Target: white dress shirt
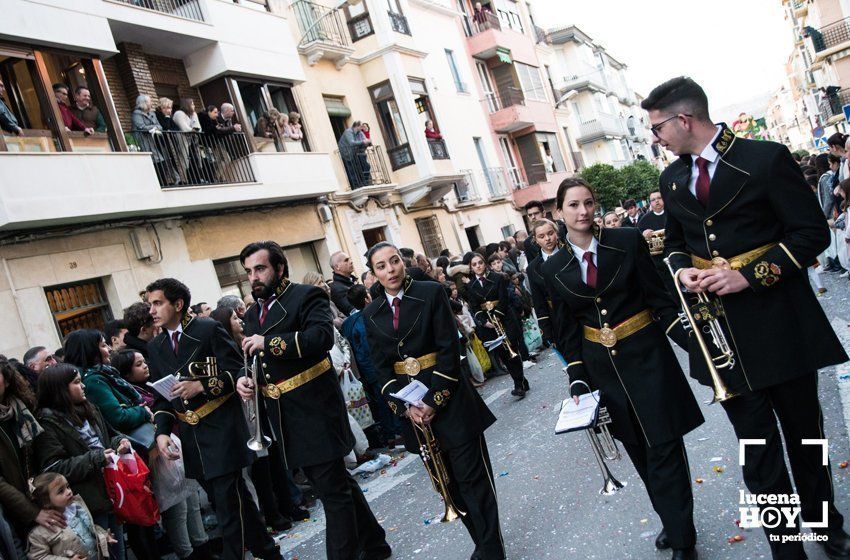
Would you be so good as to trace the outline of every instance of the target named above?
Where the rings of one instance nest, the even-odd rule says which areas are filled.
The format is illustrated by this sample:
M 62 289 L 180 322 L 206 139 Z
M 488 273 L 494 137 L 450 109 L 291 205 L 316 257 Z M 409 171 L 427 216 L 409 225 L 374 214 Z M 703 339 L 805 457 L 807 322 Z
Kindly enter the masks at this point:
M 183 333 L 182 323 L 179 323 L 176 330 L 166 329 L 168 333 L 169 341 L 173 349 L 174 343 L 173 333 L 176 332 L 180 333 L 178 337 L 178 345 Z
M 400 289 L 400 291 L 395 295 L 389 295 L 391 294 L 385 292 L 385 295 L 391 308 L 392 308 L 393 300 L 397 298 L 399 299 L 399 300 L 403 298 L 404 294 L 404 289 Z
M 591 252 L 594 265 L 598 267 L 598 240 L 593 236 L 590 246 L 585 250 L 572 243 L 567 236 L 567 240 L 571 247 L 576 258 L 578 259 L 581 270 L 582 281 L 586 283 L 587 281 L 587 271 L 588 263 L 585 261 L 584 256 L 585 252 Z
M 707 168 L 709 175 L 709 180 L 713 179 L 720 155 L 714 148 L 714 143 L 720 134 L 722 127 L 718 125 L 716 133 L 710 142 L 705 147 L 700 154 L 692 154 L 692 158 L 691 175 L 688 187 L 691 193 L 696 197 L 696 184 L 699 173 L 699 169 L 697 165 L 697 157 L 701 157 L 709 161 Z
M 543 263 L 547 262 L 546 261 L 557 253 L 559 249 L 556 247 L 554 251 L 552 253 L 548 254 L 541 248 L 541 258 Z

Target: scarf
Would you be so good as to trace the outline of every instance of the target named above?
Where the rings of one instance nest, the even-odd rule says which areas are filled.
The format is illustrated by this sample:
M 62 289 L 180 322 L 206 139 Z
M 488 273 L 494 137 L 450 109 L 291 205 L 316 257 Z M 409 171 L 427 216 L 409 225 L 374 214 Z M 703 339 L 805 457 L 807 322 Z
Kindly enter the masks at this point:
M 82 372 L 82 379 L 84 383 L 88 377 L 95 375 L 100 375 L 104 377 L 115 392 L 119 394 L 133 406 L 137 406 L 143 404 L 143 400 L 133 385 L 121 377 L 116 369 L 106 364 L 102 364 L 88 369 Z
M 43 432 L 43 429 L 23 402 L 19 399 L 11 396 L 9 404 L 0 404 L 0 421 L 7 421 L 13 417 L 15 421 L 13 428 L 18 444 L 21 448 L 28 446 L 37 436 Z

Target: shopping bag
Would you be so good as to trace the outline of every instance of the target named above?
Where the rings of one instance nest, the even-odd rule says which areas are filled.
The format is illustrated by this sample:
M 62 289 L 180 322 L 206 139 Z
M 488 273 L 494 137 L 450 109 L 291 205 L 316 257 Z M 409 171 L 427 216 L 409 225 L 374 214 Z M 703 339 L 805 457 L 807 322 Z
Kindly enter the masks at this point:
M 473 334 L 470 338 L 470 346 L 472 349 L 474 354 L 477 359 L 483 373 L 489 372 L 492 366 L 488 353 L 480 339 Z
M 523 330 L 523 335 L 526 346 L 529 352 L 532 353 L 538 350 L 543 345 L 542 335 L 538 325 L 534 319 L 530 318 L 524 321 Z
M 466 358 L 471 377 L 478 383 L 483 383 L 485 380 L 484 372 L 472 348 L 471 344 L 467 344 Z
M 134 450 L 131 454 L 122 455 L 118 460 L 113 461 L 102 470 L 108 495 L 112 502 L 115 514 L 120 522 L 143 526 L 152 526 L 159 520 L 159 509 L 152 490 L 148 467 Z
M 185 468 L 182 456 L 182 444 L 178 436 L 172 434 L 171 438 L 174 446 L 180 456 L 177 460 L 172 460 L 158 453 L 154 454 L 150 464 L 152 488 L 158 504 L 160 511 L 164 511 L 185 500 L 195 481 L 185 479 Z
M 350 368 L 343 372 L 341 384 L 348 411 L 363 430 L 375 424 L 371 412 L 364 388 L 360 382 L 354 375 Z

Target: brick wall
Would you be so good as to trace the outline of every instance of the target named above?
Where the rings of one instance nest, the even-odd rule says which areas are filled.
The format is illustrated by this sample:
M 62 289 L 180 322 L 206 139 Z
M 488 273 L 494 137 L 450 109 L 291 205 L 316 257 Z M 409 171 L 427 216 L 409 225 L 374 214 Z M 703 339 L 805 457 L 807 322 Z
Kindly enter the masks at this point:
M 198 89 L 191 87 L 182 60 L 147 54 L 147 59 L 154 84 L 166 84 L 170 86 L 176 86 L 179 94 L 179 98 L 190 98 L 194 100 L 196 109 L 198 111 L 202 110 L 201 99 Z M 176 106 L 179 102 L 179 99 L 173 99 Z M 162 95 L 156 95 L 153 99 L 157 99 Z
M 128 98 L 121 77 L 117 62 L 117 56 L 102 61 L 102 63 L 112 98 L 123 130 L 127 131 L 131 130 L 131 114 L 134 104 L 134 100 L 131 102 Z

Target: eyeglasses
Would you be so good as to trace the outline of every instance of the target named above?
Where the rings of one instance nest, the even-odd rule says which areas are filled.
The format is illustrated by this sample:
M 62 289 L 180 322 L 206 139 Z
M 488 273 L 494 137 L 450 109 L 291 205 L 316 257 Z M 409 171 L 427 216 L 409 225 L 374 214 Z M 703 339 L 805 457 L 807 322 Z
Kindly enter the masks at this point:
M 662 128 L 664 124 L 679 117 L 679 116 L 692 117 L 692 114 L 687 114 L 679 113 L 668 118 L 661 122 L 651 126 L 650 129 L 654 136 L 658 137 L 660 129 Z

